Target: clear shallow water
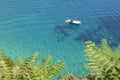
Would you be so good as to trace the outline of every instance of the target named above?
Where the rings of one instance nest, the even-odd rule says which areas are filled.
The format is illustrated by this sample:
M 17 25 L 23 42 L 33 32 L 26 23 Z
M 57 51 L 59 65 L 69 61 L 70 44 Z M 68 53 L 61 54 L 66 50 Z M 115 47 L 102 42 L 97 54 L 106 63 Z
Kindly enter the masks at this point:
M 47 56 L 45 55 L 50 54 L 52 55 L 54 60 L 60 59 L 66 62 L 67 66 L 64 71 L 66 73 L 70 72 L 71 73 L 81 76 L 85 75 L 87 72 L 83 67 L 84 62 L 85 64 L 84 52 L 83 54 L 84 46 L 84 42 L 88 40 L 91 40 L 95 42 L 99 45 L 101 39 L 104 38 L 108 39 L 109 42 L 112 47 L 116 46 L 120 41 L 120 36 L 119 38 L 120 32 L 119 28 L 120 24 L 120 1 L 118 0 L 108 0 L 106 1 L 102 0 L 98 1 L 94 0 L 54 0 L 50 1 L 38 0 L 22 0 L 18 1 L 14 0 L 6 0 L 4 1 L 0 1 L 0 49 L 4 50 L 6 54 L 13 58 L 18 55 L 20 55 L 26 57 L 30 56 L 33 52 L 37 51 L 40 52 L 42 57 Z M 66 25 L 64 21 L 69 18 L 75 19 L 82 20 L 82 24 L 78 26 L 72 25 Z

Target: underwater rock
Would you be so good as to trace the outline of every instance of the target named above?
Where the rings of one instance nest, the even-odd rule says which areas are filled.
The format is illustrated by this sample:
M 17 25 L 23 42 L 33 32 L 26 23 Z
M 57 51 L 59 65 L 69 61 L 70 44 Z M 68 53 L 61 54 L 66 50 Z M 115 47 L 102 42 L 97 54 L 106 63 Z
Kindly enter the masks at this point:
M 54 35 L 58 35 L 59 37 L 60 38 L 56 37 L 57 38 L 57 42 L 64 40 L 66 37 L 70 35 L 64 28 L 60 26 L 56 26 L 54 29 Z
M 95 29 L 90 29 L 85 31 L 85 32 L 78 34 L 79 35 L 75 37 L 74 40 L 81 41 L 86 42 L 84 41 L 90 40 L 96 42 L 96 44 L 99 44 L 100 43 L 102 38 L 108 39 L 107 40 L 111 43 L 108 43 L 112 46 L 117 46 L 120 42 L 120 16 L 108 16 L 106 17 L 100 17 L 97 22 L 98 24 Z
M 80 28 L 74 25 L 64 25 L 62 26 L 55 26 L 54 29 L 54 35 L 58 34 L 59 38 L 57 40 L 58 42 L 63 40 L 67 38 L 69 35 L 70 37 L 71 32 L 70 34 L 70 30 L 77 30 L 75 29 Z
M 62 27 L 58 26 L 54 28 L 56 29 L 54 31 L 57 33 L 63 34 L 64 36 L 68 36 L 69 35 L 68 32 Z
M 74 40 L 81 41 L 85 42 L 89 40 L 93 41 L 97 43 L 100 43 L 102 38 L 104 38 L 104 36 L 99 34 L 100 33 L 96 30 L 88 30 L 83 33 L 80 33 L 79 35 L 74 38 Z M 97 31 L 97 32 L 96 33 L 96 31 Z M 101 36 L 98 36 L 99 35 Z

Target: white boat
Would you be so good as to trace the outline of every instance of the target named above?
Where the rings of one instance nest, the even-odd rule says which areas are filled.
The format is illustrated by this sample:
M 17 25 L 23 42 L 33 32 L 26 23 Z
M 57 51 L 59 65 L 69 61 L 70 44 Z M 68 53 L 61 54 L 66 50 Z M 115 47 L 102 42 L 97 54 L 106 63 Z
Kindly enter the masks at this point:
M 69 19 L 68 18 L 65 22 L 69 24 L 81 24 L 81 21 Z

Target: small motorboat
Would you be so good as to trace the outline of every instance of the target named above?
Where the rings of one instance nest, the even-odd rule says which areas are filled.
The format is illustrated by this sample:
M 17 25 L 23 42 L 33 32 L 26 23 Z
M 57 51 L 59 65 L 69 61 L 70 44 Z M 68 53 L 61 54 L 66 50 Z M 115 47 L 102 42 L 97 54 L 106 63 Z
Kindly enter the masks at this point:
M 81 21 L 69 19 L 68 18 L 65 22 L 69 24 L 81 24 Z

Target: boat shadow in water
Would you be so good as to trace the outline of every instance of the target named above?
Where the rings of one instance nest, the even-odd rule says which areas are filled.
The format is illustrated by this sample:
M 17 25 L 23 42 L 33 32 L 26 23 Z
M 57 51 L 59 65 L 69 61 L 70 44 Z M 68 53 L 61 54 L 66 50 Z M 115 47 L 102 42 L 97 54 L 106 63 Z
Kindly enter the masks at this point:
M 79 28 L 79 25 L 69 24 L 65 24 L 67 25 L 58 25 L 54 27 L 54 35 L 57 41 L 58 42 L 62 41 L 67 38 L 67 37 L 71 35 L 71 30 L 74 31 L 78 28 Z
M 97 28 L 95 29 L 91 29 L 84 31 L 86 32 L 81 33 L 77 36 L 73 39 L 75 40 L 80 41 L 86 42 L 84 41 L 91 40 L 97 43 L 98 45 L 100 43 L 102 38 L 103 38 L 107 39 L 111 47 L 112 46 L 117 46 L 120 42 L 120 16 L 108 16 L 106 17 L 100 17 L 97 22 L 98 24 Z

